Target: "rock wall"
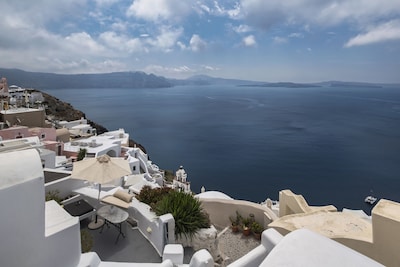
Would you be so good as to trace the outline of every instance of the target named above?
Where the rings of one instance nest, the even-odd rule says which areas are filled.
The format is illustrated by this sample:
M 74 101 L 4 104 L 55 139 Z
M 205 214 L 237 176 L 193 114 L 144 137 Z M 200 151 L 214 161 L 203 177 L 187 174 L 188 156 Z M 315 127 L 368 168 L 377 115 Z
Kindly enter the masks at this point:
M 195 234 L 192 238 L 190 238 L 183 236 L 179 237 L 176 241 L 176 243 L 181 243 L 185 247 L 190 247 L 197 251 L 201 249 L 207 249 L 212 256 L 215 262 L 220 261 L 221 255 L 218 244 L 218 233 L 217 229 L 213 226 L 206 229 L 202 229 Z

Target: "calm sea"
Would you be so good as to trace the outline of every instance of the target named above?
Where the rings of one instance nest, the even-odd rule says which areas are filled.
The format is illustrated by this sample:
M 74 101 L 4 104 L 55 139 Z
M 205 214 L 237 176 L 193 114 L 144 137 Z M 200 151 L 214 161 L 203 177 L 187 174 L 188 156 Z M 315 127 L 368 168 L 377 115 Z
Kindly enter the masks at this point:
M 131 138 L 145 146 L 152 161 L 164 169 L 175 170 L 183 164 L 194 192 L 199 192 L 202 185 L 208 190 L 219 190 L 235 198 L 261 202 L 267 198 L 278 199 L 279 190 L 288 189 L 303 195 L 311 205 L 335 204 L 339 209 L 346 207 L 370 211 L 370 207 L 362 201 L 369 194 L 400 202 L 400 88 L 272 88 L 221 86 L 180 86 L 161 89 L 60 89 L 46 91 L 84 112 L 88 118 L 112 130 L 123 128 L 131 134 Z

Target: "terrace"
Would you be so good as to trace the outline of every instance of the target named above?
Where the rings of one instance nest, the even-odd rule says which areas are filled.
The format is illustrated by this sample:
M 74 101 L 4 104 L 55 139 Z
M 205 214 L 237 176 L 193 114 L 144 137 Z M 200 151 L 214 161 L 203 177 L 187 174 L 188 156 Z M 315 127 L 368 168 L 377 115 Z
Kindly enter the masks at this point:
M 0 257 L 4 266 L 91 266 L 95 267 L 118 266 L 173 266 L 171 260 L 162 259 L 164 245 L 174 243 L 169 241 L 174 238 L 173 216 L 164 215 L 157 217 L 152 214 L 144 204 L 133 199 L 128 208 L 129 216 L 137 220 L 138 225 L 123 223 L 122 231 L 126 234 L 126 238 L 115 239 L 118 233 L 113 227 L 90 231 L 94 240 L 93 252 L 81 254 L 79 231 L 87 228 L 90 218 L 82 219 L 72 216 L 53 200 L 44 202 L 44 174 L 39 155 L 35 149 L 0 154 L 0 167 L 4 175 L 0 181 L 0 199 L 2 213 L 8 215 L 1 220 L 0 234 L 2 238 Z M 221 254 L 229 253 L 227 248 L 238 248 L 243 256 L 236 260 L 232 257 L 229 261 L 221 262 L 221 266 L 237 267 L 252 266 L 358 266 L 383 266 L 375 261 L 318 233 L 304 229 L 291 231 L 285 237 L 272 228 L 262 232 L 261 243 L 254 243 L 255 248 L 251 247 L 253 239 L 233 234 L 225 227 L 229 221 L 224 214 L 232 214 L 232 210 L 238 210 L 243 214 L 250 211 L 258 221 L 260 218 L 269 219 L 268 209 L 261 208 L 259 204 L 236 200 L 218 199 L 203 199 L 205 209 L 209 211 L 211 221 L 219 230 L 216 237 L 220 243 Z M 211 254 L 218 252 L 207 244 L 215 244 L 216 239 L 206 240 L 208 251 L 194 246 L 185 250 L 185 264 L 177 264 L 183 266 L 204 267 L 213 266 L 215 257 Z M 375 208 L 373 214 L 380 224 L 390 226 L 391 222 L 400 220 L 398 214 L 399 204 L 388 201 L 380 201 Z M 95 191 L 80 180 L 80 186 L 72 179 L 65 177 L 48 184 L 64 190 L 69 186 L 71 192 L 81 191 L 82 195 L 89 202 L 94 201 L 90 193 Z M 382 241 L 390 243 L 394 249 L 386 251 L 378 251 L 380 257 L 386 253 L 396 252 L 396 238 L 388 238 L 388 234 L 397 235 L 392 231 L 387 231 L 388 227 L 379 227 L 381 231 L 374 235 L 374 243 Z M 379 258 L 389 266 L 396 266 L 396 254 L 387 254 L 386 258 Z M 19 159 L 24 159 L 24 168 L 20 168 Z M 110 192 L 106 191 L 100 194 L 101 199 Z M 165 236 L 163 230 L 168 229 L 169 235 Z M 377 243 L 377 248 L 385 247 L 381 243 Z M 184 240 L 173 240 L 179 244 Z M 159 239 L 161 235 L 169 240 Z M 233 255 L 238 251 L 232 251 Z M 75 190 L 70 188 L 76 186 Z
M 92 251 L 96 252 L 102 260 L 121 262 L 161 262 L 162 258 L 162 248 L 158 248 L 154 240 L 149 235 L 145 226 L 151 225 L 154 215 L 149 213 L 147 206 L 133 198 L 133 203 L 128 209 L 130 218 L 127 222 L 122 224 L 122 230 L 127 238 L 120 238 L 116 244 L 110 241 L 114 240 L 118 234 L 116 229 L 104 227 L 104 230 L 89 230 L 90 235 L 93 237 L 93 246 Z M 52 171 L 48 169 L 44 171 L 46 184 L 46 192 L 57 190 L 64 199 L 66 196 L 77 195 L 94 206 L 98 205 L 97 199 L 98 193 L 97 188 L 84 183 L 83 181 L 72 179 L 67 173 L 69 172 Z M 222 224 L 217 226 L 218 240 L 217 239 L 219 252 L 222 254 L 220 261 L 224 261 L 223 266 L 239 258 L 260 244 L 260 241 L 255 239 L 251 236 L 246 238 L 240 234 L 232 234 L 230 229 L 226 227 L 229 223 L 227 216 Z M 184 263 L 188 264 L 195 251 L 191 246 L 184 247 Z M 102 187 L 101 198 L 111 195 L 119 187 L 113 186 Z M 81 229 L 87 229 L 92 217 L 80 221 Z M 128 222 L 133 220 L 139 220 L 140 230 L 138 225 L 131 225 Z M 101 202 L 100 208 L 105 203 Z M 215 238 L 209 242 L 215 242 Z M 125 189 L 125 192 L 129 190 Z M 154 225 L 150 227 L 154 228 Z

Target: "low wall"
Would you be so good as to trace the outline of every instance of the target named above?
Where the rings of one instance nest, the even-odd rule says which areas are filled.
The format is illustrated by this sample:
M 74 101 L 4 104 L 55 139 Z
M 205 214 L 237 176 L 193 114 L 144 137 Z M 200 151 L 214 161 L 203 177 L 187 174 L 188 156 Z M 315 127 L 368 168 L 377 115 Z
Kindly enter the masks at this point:
M 288 215 L 302 213 L 306 213 L 320 210 L 324 210 L 334 212 L 338 211 L 336 207 L 332 205 L 320 206 L 309 206 L 307 202 L 303 196 L 298 194 L 294 194 L 291 190 L 281 190 L 279 193 L 279 216 L 282 217 Z
M 208 214 L 210 218 L 211 224 L 221 229 L 232 224 L 231 223 L 229 217 L 236 217 L 236 210 L 244 217 L 250 216 L 248 214 L 253 214 L 256 221 L 260 223 L 266 228 L 268 224 L 277 218 L 273 211 L 267 207 L 253 202 L 241 200 L 218 199 L 212 198 L 199 199 L 201 200 L 203 210 Z
M 62 199 L 66 198 L 67 197 L 76 189 L 88 186 L 89 184 L 83 180 L 73 179 L 69 177 L 64 177 L 66 178 L 59 179 L 45 184 L 45 192 L 46 194 L 51 191 L 58 191 L 58 196 Z
M 138 223 L 138 229 L 142 234 L 153 246 L 161 257 L 163 252 L 164 247 L 168 241 L 165 238 L 165 231 L 164 227 L 163 222 L 154 212 L 150 211 L 150 207 L 146 204 L 138 201 L 137 199 L 133 198 L 131 205 L 128 210 L 130 216 L 134 218 Z M 169 233 L 174 240 L 174 231 L 173 229 L 169 228 Z M 175 227 L 174 222 L 169 222 L 169 227 Z

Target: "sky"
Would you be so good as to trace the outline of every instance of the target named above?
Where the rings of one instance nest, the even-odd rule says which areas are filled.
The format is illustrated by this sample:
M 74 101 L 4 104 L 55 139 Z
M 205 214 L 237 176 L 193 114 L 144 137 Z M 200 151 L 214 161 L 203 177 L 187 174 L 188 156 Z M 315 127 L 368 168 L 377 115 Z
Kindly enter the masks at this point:
M 394 83 L 400 83 L 400 0 L 203 0 L 34 0 L 0 0 L 2 17 L 0 21 L 0 68 L 16 68 L 28 71 L 71 74 L 75 73 L 103 73 L 123 71 L 141 71 L 170 78 L 181 79 L 200 74 L 216 77 L 275 82 L 281 81 L 314 82 L 333 80 Z

